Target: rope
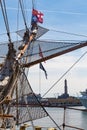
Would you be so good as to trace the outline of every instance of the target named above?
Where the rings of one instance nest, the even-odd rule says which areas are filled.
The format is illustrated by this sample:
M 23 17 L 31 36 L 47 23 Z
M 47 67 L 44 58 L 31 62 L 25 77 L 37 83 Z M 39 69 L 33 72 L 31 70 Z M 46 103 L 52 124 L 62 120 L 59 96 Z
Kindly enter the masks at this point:
M 69 32 L 56 30 L 50 29 L 50 31 L 59 32 L 57 33 L 62 33 L 70 35 L 78 36 L 85 37 L 87 38 L 87 35 L 84 35 L 75 33 L 71 33 Z
M 24 23 L 27 31 L 27 29 L 28 29 L 26 21 L 24 8 L 23 0 L 19 0 L 20 5 L 23 17 Z
M 36 99 L 40 106 L 43 108 L 44 112 L 46 112 L 46 113 L 53 122 L 57 127 L 59 130 L 61 130 L 61 129 L 51 116 L 49 114 L 46 110 L 42 105 L 38 99 L 37 98 L 35 94 L 33 93 Z M 23 70 L 23 75 L 24 75 L 27 81 L 29 88 L 30 89 L 32 90 L 32 93 L 33 91 L 30 84 L 24 71 Z
M 71 67 L 58 79 L 50 88 L 51 89 L 48 89 L 46 93 L 42 96 L 42 98 L 55 86 L 67 73 L 80 61 L 84 56 L 85 54 L 86 56 L 87 51 L 84 53 L 83 54 Z
M 17 17 L 17 30 L 18 32 L 19 26 L 19 2 L 18 0 L 18 4 Z M 16 47 L 17 49 L 17 45 L 19 42 L 17 33 L 16 34 L 17 40 Z
M 36 8 L 35 7 L 35 0 L 32 0 L 32 9 Z
M 1 0 L 1 5 L 2 13 L 3 15 L 6 28 L 8 37 L 9 39 L 10 44 L 11 42 L 10 31 L 9 27 L 7 14 L 6 9 L 5 1 L 3 0 L 3 5 Z

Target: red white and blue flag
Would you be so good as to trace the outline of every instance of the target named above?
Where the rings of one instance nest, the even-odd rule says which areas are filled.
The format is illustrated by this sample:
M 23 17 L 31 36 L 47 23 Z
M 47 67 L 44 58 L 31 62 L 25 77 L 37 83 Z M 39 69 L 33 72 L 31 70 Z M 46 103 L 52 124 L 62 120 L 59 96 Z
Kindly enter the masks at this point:
M 36 22 L 43 23 L 43 13 L 41 13 L 41 12 L 34 9 L 32 11 L 32 22 Z

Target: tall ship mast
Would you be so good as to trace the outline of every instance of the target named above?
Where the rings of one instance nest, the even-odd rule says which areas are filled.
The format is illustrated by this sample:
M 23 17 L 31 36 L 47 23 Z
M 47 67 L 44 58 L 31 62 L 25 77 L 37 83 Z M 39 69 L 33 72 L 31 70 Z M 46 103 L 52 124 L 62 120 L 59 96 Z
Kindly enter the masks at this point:
M 17 19 L 15 20 L 20 20 L 19 15 L 21 11 L 21 16 L 25 27 L 22 31 L 18 29 L 13 36 L 11 30 L 10 26 L 11 20 L 9 17 L 11 18 L 13 16 L 12 15 L 16 18 L 15 14 L 10 14 L 11 12 L 7 10 L 8 0 L 0 0 L 0 14 L 2 18 L 4 23 L 4 27 L 6 28 L 6 32 L 5 36 L 7 36 L 6 41 L 7 39 L 9 40 L 4 43 L 0 43 L 0 54 L 2 54 L 0 62 L 1 62 L 0 67 L 0 123 L 0 129 L 5 129 L 10 128 L 15 130 L 15 126 L 18 125 L 34 120 L 44 117 L 48 116 L 52 119 L 50 115 L 47 112 L 45 108 L 41 105 L 33 91 L 30 84 L 28 79 L 27 76 L 28 69 L 34 65 L 39 64 L 39 62 L 42 66 L 42 62 L 43 62 L 50 59 L 64 54 L 86 46 L 87 46 L 87 41 L 73 42 L 67 42 L 63 41 L 63 42 L 54 41 L 50 41 L 40 40 L 40 37 L 49 32 L 49 29 L 42 27 L 41 25 L 43 22 L 43 18 L 44 14 L 36 9 L 35 6 L 35 2 L 36 1 L 32 0 L 32 6 L 31 13 L 32 11 L 31 17 L 31 21 L 29 27 L 28 25 L 26 17 L 26 11 L 25 4 L 24 0 L 10 1 L 11 3 L 14 2 L 18 7 Z M 33 95 L 38 105 L 38 107 L 30 106 L 27 102 L 26 98 L 29 93 Z M 56 124 L 57 128 L 61 130 L 61 129 L 58 124 L 54 121 L 52 121 Z M 13 40 L 16 38 L 17 36 L 17 40 Z M 28 0 L 27 3 L 29 4 Z M 17 25 L 18 27 L 18 22 Z

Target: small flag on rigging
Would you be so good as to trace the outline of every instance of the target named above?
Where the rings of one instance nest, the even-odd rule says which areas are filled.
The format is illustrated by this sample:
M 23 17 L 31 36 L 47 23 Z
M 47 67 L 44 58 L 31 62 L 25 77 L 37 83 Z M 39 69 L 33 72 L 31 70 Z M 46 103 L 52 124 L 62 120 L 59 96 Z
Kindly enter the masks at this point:
M 47 73 L 45 69 L 42 64 L 41 62 L 39 65 L 40 69 L 44 71 L 46 79 L 47 79 Z
M 32 11 L 32 20 L 35 20 L 35 22 L 43 23 L 43 13 L 40 12 L 34 9 Z M 36 16 L 36 17 L 35 18 L 35 16 Z
M 39 56 L 43 58 L 43 54 L 40 46 L 39 44 Z
M 40 43 L 39 46 L 39 56 L 42 58 L 44 58 L 41 47 L 40 48 Z M 46 63 L 45 60 L 44 62 Z

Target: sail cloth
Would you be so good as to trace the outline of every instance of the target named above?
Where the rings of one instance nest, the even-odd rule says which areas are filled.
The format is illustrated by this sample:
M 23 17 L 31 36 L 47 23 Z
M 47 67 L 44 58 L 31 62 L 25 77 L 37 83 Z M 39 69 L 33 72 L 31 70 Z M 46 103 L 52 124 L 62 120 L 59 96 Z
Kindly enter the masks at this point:
M 29 50 L 31 50 L 32 47 L 32 51 L 29 52 L 31 53 L 25 54 L 25 57 L 29 58 L 28 59 L 26 64 L 23 64 L 24 67 L 29 67 L 35 64 L 39 63 L 43 61 L 45 61 L 49 59 L 53 58 L 57 56 L 59 56 L 63 54 L 67 53 L 82 47 L 87 46 L 87 41 L 79 42 L 75 43 L 65 42 L 57 42 L 45 41 L 37 40 L 33 42 L 31 42 Z M 40 46 L 42 51 L 43 57 L 40 56 L 39 51 L 39 44 Z
M 10 110 L 9 113 L 10 114 L 14 115 L 14 117 L 16 120 L 17 124 L 25 123 L 25 122 L 37 119 L 48 116 L 48 115 L 43 107 L 41 106 L 39 101 L 38 101 L 36 96 L 31 88 L 31 87 L 24 72 L 24 70 L 20 70 L 20 76 L 18 78 L 17 84 L 15 84 L 15 88 L 13 96 L 13 99 L 9 106 L 9 109 L 7 110 Z
M 38 25 L 38 31 L 36 36 L 35 39 L 37 39 L 49 31 L 49 29 L 44 28 Z M 21 30 L 20 30 L 16 32 L 19 36 L 23 38 L 24 34 L 26 31 L 25 29 Z M 28 29 L 31 30 L 31 28 Z
M 21 60 L 22 65 L 25 67 L 29 67 L 31 66 L 47 60 L 61 55 L 72 51 L 83 47 L 86 46 L 87 46 L 87 41 L 76 42 L 70 41 L 72 42 L 68 41 L 69 42 L 65 41 L 67 42 L 63 41 L 62 42 L 58 41 L 55 42 L 51 41 L 46 41 L 36 40 L 39 38 L 43 35 L 49 31 L 49 30 L 40 26 L 38 26 L 38 31 L 35 39 L 36 39 L 35 41 L 31 42 L 29 47 L 28 49 L 22 57 L 23 59 L 26 58 L 27 58 L 27 62 L 23 63 L 22 61 L 24 60 Z M 21 30 L 16 33 L 22 37 L 23 37 L 24 33 L 27 30 Z M 39 47 L 40 47 L 42 51 L 43 57 L 41 57 L 39 51 L 40 51 Z

